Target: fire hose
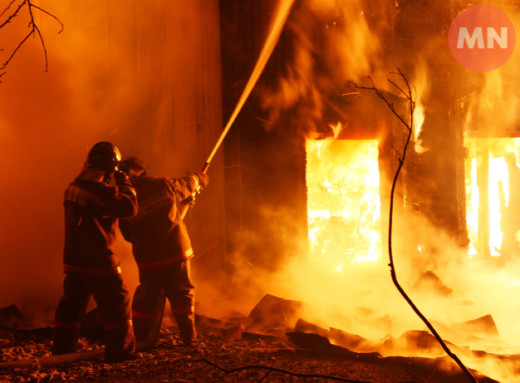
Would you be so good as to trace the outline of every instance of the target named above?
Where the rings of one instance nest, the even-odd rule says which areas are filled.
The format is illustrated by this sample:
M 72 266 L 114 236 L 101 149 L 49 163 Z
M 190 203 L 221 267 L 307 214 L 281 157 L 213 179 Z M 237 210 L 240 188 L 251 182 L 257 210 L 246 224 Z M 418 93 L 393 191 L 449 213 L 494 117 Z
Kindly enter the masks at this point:
M 294 0 L 280 0 L 279 10 L 273 22 L 273 26 L 265 42 L 255 66 L 233 111 L 213 149 L 201 169 L 201 173 L 206 173 L 216 153 L 221 145 L 234 122 L 257 82 L 263 70 L 277 43 L 288 16 Z M 196 196 L 201 190 L 200 186 L 189 196 L 181 201 L 180 215 L 183 219 L 190 206 L 194 205 Z

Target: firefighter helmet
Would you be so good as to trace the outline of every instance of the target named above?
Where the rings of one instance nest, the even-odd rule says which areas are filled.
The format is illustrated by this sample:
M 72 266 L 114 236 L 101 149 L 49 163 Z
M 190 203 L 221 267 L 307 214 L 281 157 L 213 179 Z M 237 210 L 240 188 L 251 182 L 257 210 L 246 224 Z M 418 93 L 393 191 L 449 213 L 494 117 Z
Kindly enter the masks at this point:
M 102 170 L 108 173 L 112 173 L 117 167 L 118 163 L 121 159 L 121 155 L 119 149 L 113 144 L 109 142 L 97 142 L 92 148 L 88 154 L 86 164 L 86 166 L 97 170 Z
M 143 161 L 135 157 L 124 157 L 119 163 L 118 169 L 122 171 L 128 175 L 130 170 L 133 169 L 139 171 L 143 170 L 143 173 L 146 173 L 149 169 L 146 163 Z

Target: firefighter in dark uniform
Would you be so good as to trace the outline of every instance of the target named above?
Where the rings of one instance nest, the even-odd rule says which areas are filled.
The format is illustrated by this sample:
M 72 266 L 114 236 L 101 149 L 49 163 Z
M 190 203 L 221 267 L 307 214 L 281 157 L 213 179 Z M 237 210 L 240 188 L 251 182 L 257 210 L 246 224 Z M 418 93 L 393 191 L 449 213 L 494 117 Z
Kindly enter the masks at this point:
M 159 333 L 166 297 L 170 303 L 172 313 L 176 321 L 181 337 L 186 344 L 190 344 L 196 337 L 194 321 L 194 306 L 193 285 L 190 279 L 190 258 L 194 257 L 190 240 L 183 218 L 182 207 L 184 202 L 208 184 L 208 175 L 201 173 L 194 173 L 179 179 L 151 176 L 147 174 L 148 168 L 144 162 L 134 157 L 127 157 L 120 162 L 120 169 L 128 175 L 137 192 L 139 210 L 135 217 L 120 220 L 119 226 L 125 239 L 131 243 L 134 257 L 138 266 L 140 284 L 137 288 L 132 303 L 132 311 L 136 340 L 156 342 Z
M 114 251 L 114 244 L 118 218 L 135 216 L 137 209 L 137 200 L 135 190 L 124 173 L 115 169 L 121 157 L 118 148 L 109 142 L 99 142 L 90 150 L 83 170 L 75 180 L 66 188 L 64 204 L 65 211 L 64 282 L 64 293 L 56 309 L 54 335 L 52 350 L 53 355 L 74 352 L 77 344 L 81 322 L 86 310 L 90 297 L 93 296 L 102 315 L 104 326 L 105 359 L 110 362 L 129 358 L 135 350 L 135 341 L 131 318 L 131 300 L 129 292 L 122 278 L 119 263 Z M 109 182 L 113 174 L 116 186 L 110 186 Z

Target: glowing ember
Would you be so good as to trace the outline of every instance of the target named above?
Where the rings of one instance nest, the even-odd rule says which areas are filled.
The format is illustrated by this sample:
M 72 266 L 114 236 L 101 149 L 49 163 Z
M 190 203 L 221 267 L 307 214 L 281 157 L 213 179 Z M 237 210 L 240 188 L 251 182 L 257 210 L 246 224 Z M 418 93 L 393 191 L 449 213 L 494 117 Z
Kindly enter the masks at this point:
M 332 268 L 339 272 L 351 261 L 374 261 L 380 257 L 380 208 L 379 187 L 378 144 L 377 140 L 342 140 L 329 139 L 325 140 L 306 140 L 307 164 L 306 172 L 308 195 L 308 225 L 311 259 L 329 263 Z
M 468 138 L 465 143 L 468 153 L 465 163 L 466 183 L 466 217 L 470 243 L 470 255 L 484 255 L 499 256 L 518 246 L 518 239 L 520 232 L 520 222 L 513 210 L 510 191 L 515 189 L 519 184 L 513 185 L 509 178 L 518 176 L 520 170 L 518 164 L 520 149 L 520 138 Z M 515 177 L 514 182 L 519 180 Z

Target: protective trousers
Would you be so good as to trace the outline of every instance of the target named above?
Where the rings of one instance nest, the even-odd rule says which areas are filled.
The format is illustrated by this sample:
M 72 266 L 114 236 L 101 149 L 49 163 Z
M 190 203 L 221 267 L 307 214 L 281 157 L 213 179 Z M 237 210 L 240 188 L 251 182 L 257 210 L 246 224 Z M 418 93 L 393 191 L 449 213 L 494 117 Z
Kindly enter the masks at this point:
M 135 351 L 135 339 L 132 326 L 130 307 L 130 295 L 120 274 L 108 275 L 89 275 L 77 273 L 67 273 L 64 282 L 64 294 L 57 307 L 55 317 L 54 337 L 52 351 L 53 355 L 75 352 L 80 330 L 81 322 L 84 316 L 91 295 L 93 296 L 102 315 L 104 326 L 105 360 L 117 360 Z
M 140 284 L 137 288 L 133 299 L 132 310 L 135 333 L 137 341 L 149 341 L 155 343 L 158 339 L 165 303 L 165 296 L 170 303 L 172 313 L 176 321 L 181 337 L 185 343 L 190 343 L 196 336 L 194 321 L 194 298 L 193 291 L 194 287 L 190 280 L 190 267 L 189 260 L 159 267 L 139 270 Z

